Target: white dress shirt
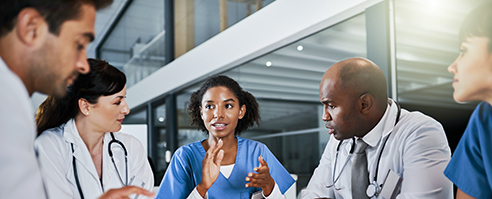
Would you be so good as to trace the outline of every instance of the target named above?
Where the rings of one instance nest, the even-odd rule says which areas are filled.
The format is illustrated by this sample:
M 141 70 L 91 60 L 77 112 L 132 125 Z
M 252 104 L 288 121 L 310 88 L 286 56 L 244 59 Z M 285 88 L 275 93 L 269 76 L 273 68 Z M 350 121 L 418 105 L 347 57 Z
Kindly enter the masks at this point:
M 451 154 L 443 128 L 437 121 L 419 112 L 412 112 L 402 109 L 399 121 L 395 127 L 395 122 L 397 118 L 398 108 L 390 98 L 388 108 L 378 124 L 362 138 L 369 145 L 366 150 L 368 162 L 369 180 L 373 181 L 378 160 L 385 139 L 388 139 L 381 156 L 377 178 L 378 184 L 382 184 L 389 170 L 394 172 L 403 179 L 401 186 L 396 198 L 401 199 L 410 198 L 449 199 L 453 198 L 453 190 L 452 183 L 442 174 L 450 159 Z M 306 189 L 301 191 L 301 198 L 317 198 L 321 197 L 332 198 L 351 198 L 351 166 L 352 160 L 348 161 L 345 169 L 341 171 L 352 146 L 352 139 L 343 140 L 338 156 L 336 171 L 334 171 L 337 148 L 339 141 L 331 136 L 320 161 Z M 340 176 L 334 187 L 326 188 L 325 185 L 333 185 L 333 178 Z M 381 199 L 381 195 L 373 198 Z
M 131 135 L 122 133 L 113 133 L 116 139 L 123 143 L 127 151 L 128 163 L 125 165 L 124 150 L 117 144 L 112 144 L 111 147 L 115 163 L 118 169 L 117 172 L 109 155 L 108 149 L 108 145 L 112 138 L 109 132 L 105 134 L 103 143 L 102 182 L 101 181 L 95 167 L 90 154 L 79 134 L 73 119 L 58 127 L 46 130 L 35 140 L 35 147 L 38 152 L 42 175 L 46 186 L 48 195 L 50 199 L 58 198 L 62 199 L 71 198 L 80 198 L 75 178 L 72 161 L 74 156 L 76 160 L 76 168 L 81 188 L 85 198 L 97 198 L 110 189 L 119 188 L 123 187 L 120 178 L 126 183 L 126 165 L 128 166 L 128 184 L 141 187 L 147 190 L 152 191 L 154 184 L 153 174 L 149 165 L 145 150 L 140 142 L 136 138 Z M 72 143 L 75 151 L 72 153 Z M 142 195 L 138 198 L 145 198 Z
M 38 198 L 42 199 L 46 197 L 40 172 L 34 149 L 34 140 L 36 136 L 36 129 L 34 119 L 34 112 L 27 89 L 19 77 L 10 70 L 0 57 L 0 95 L 0 127 L 2 128 L 0 142 L 0 175 L 2 178 L 0 185 L 0 198 Z

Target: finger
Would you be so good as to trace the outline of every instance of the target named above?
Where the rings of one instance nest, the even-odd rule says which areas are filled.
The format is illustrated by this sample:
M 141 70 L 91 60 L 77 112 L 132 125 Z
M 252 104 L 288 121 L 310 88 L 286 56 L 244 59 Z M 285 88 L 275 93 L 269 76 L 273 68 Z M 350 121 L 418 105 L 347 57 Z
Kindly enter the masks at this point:
M 155 194 L 145 189 L 139 187 L 133 186 L 127 186 L 130 188 L 129 193 L 128 195 L 132 194 L 143 195 L 151 197 L 153 197 Z
M 259 159 L 260 165 L 260 166 L 264 166 L 268 167 L 268 165 L 266 161 L 265 161 L 261 155 L 260 155 L 258 159 Z
M 217 155 L 216 160 L 217 167 L 218 165 L 220 168 L 224 155 L 224 150 L 220 150 Z

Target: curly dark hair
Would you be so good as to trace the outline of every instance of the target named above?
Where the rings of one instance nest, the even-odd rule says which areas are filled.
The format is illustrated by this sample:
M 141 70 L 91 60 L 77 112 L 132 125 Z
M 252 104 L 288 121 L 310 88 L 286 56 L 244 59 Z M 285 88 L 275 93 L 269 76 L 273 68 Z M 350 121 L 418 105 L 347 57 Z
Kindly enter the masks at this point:
M 228 88 L 238 100 L 240 107 L 245 104 L 246 110 L 244 117 L 238 121 L 238 123 L 235 129 L 235 135 L 238 135 L 256 123 L 258 126 L 260 120 L 259 105 L 255 98 L 252 94 L 248 92 L 243 90 L 236 81 L 226 76 L 222 75 L 218 75 L 207 78 L 200 88 L 196 91 L 192 93 L 188 107 L 188 114 L 192 119 L 191 125 L 197 125 L 198 129 L 208 134 L 208 131 L 205 126 L 204 122 L 201 117 L 200 109 L 203 96 L 210 88 L 221 86 Z

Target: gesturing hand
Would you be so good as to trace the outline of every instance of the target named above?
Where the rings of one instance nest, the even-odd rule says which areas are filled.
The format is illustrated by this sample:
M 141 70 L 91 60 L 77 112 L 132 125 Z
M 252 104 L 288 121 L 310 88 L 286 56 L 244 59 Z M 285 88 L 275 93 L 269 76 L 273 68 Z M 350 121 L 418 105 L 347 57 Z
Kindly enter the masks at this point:
M 223 140 L 219 139 L 218 143 L 213 142 L 212 146 L 208 149 L 206 154 L 202 162 L 202 178 L 201 182 L 197 186 L 197 190 L 203 198 L 208 190 L 217 179 L 220 172 L 220 168 L 224 155 L 224 151 L 221 149 L 223 145 Z
M 144 189 L 134 186 L 126 186 L 118 189 L 113 189 L 109 190 L 99 197 L 99 199 L 128 199 L 130 194 L 144 195 L 149 197 L 153 197 L 154 195 L 155 194 Z
M 246 181 L 247 181 L 251 182 L 244 185 L 247 187 L 258 187 L 262 188 L 263 193 L 265 196 L 269 196 L 273 189 L 275 185 L 275 181 L 274 180 L 271 176 L 269 172 L 269 168 L 268 165 L 261 155 L 260 155 L 258 159 L 260 163 L 260 166 L 253 169 L 256 173 L 252 172 L 248 173 L 248 177 L 246 177 Z

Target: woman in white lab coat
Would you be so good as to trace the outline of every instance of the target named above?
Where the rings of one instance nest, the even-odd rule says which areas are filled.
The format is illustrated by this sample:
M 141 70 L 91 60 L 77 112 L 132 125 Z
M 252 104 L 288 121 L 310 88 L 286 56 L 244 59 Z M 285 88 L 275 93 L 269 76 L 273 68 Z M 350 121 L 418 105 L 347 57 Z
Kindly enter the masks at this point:
M 126 76 L 120 71 L 102 60 L 88 59 L 91 70 L 88 74 L 81 74 L 67 90 L 67 95 L 62 98 L 49 97 L 40 105 L 36 119 L 39 135 L 35 142 L 35 146 L 40 164 L 43 177 L 49 198 L 97 198 L 109 189 L 120 188 L 127 185 L 134 185 L 151 191 L 154 185 L 153 174 L 147 158 L 145 150 L 140 142 L 134 136 L 117 132 L 121 129 L 121 124 L 124 118 L 129 112 L 129 108 L 125 101 L 126 89 Z M 134 199 L 139 196 L 129 196 Z

